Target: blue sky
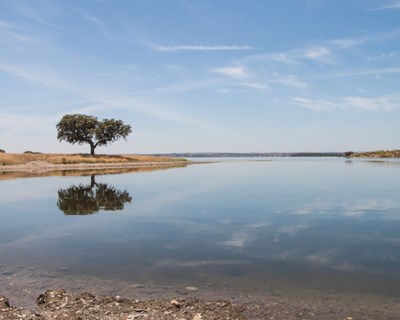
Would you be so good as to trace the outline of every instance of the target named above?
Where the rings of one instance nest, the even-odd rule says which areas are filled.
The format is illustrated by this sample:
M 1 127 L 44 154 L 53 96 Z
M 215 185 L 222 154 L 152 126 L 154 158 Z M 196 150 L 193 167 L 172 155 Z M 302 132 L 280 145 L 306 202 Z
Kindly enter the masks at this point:
M 89 152 L 88 146 L 71 145 L 57 140 L 55 125 L 65 113 L 82 113 L 104 118 L 115 118 L 131 124 L 134 132 L 128 139 L 98 150 L 99 153 L 221 152 L 355 151 L 400 148 L 400 1 L 390 0 L 156 0 L 0 0 L 0 148 L 10 152 L 38 151 L 45 152 Z

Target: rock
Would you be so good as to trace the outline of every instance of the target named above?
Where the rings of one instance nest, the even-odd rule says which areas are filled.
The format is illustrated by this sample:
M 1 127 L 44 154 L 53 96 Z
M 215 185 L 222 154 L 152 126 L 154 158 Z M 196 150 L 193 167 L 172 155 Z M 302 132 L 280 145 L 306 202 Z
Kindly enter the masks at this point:
M 201 314 L 199 313 L 197 313 L 193 318 L 193 320 L 202 320 L 203 319 Z
M 192 292 L 197 291 L 200 289 L 197 287 L 192 286 L 188 286 L 184 288 L 188 291 L 194 291 Z
M 178 308 L 180 308 L 182 304 L 178 301 L 174 299 L 170 301 L 170 304 L 176 306 Z
M 9 308 L 10 307 L 8 299 L 6 297 L 0 296 L 0 307 L 1 309 L 5 308 Z

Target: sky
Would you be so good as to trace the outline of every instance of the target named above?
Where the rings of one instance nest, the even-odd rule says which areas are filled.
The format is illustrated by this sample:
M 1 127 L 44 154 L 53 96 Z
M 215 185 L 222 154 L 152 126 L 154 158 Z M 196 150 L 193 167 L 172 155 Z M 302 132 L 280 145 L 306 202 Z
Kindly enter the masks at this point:
M 66 153 L 89 153 L 89 145 L 73 145 L 57 140 L 56 123 L 66 114 L 88 114 L 102 119 L 109 118 L 120 119 L 132 126 L 133 132 L 128 138 L 97 149 L 98 153 L 238 152 L 362 151 L 400 148 L 400 0 L 81 0 L 0 0 L 0 149 L 16 153 L 27 151 Z

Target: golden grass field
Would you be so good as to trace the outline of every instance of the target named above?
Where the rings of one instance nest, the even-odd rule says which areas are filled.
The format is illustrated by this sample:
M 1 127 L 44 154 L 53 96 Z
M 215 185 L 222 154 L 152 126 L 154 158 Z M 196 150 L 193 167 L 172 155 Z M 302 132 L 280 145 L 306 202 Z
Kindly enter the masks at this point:
M 137 163 L 176 162 L 182 162 L 186 159 L 151 156 L 133 155 L 97 155 L 93 156 L 86 154 L 24 154 L 0 153 L 0 166 L 17 165 L 22 165 L 37 161 L 44 161 L 50 164 L 103 164 L 120 163 L 118 164 L 127 163 Z

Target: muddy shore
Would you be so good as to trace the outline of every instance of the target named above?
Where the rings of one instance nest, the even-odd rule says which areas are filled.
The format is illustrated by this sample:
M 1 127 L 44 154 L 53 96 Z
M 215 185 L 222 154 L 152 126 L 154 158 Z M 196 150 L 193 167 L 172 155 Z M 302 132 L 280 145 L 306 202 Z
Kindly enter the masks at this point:
M 263 319 L 290 320 L 294 319 L 353 320 L 398 320 L 400 312 L 400 299 L 397 295 L 391 296 L 361 292 L 353 292 L 317 290 L 297 290 L 295 286 L 291 286 L 284 290 L 279 289 L 259 292 L 222 283 L 206 281 L 205 282 L 175 281 L 171 282 L 151 281 L 136 277 L 135 281 L 101 278 L 89 275 L 68 274 L 68 270 L 48 271 L 40 269 L 20 267 L 15 273 L 8 268 L 0 267 L 0 320 L 31 319 L 29 320 L 66 319 L 84 320 L 94 319 L 103 320 L 161 319 L 202 320 L 221 319 Z
M 0 320 L 7 320 L 23 319 L 38 320 L 53 319 L 72 320 L 95 319 L 101 320 L 122 319 L 126 320 L 143 319 L 166 319 L 195 320 L 228 319 L 277 319 L 284 320 L 295 319 L 354 320 L 358 319 L 391 320 L 399 319 L 400 309 L 399 304 L 395 302 L 378 305 L 372 305 L 367 301 L 350 301 L 340 297 L 324 300 L 294 299 L 269 296 L 252 301 L 232 301 L 216 299 L 201 299 L 194 297 L 179 297 L 168 300 L 152 300 L 128 299 L 118 296 L 95 296 L 86 292 L 78 294 L 68 293 L 64 290 L 48 290 L 38 296 L 36 300 L 37 307 L 33 309 L 24 309 L 13 306 L 6 297 L 0 295 Z

